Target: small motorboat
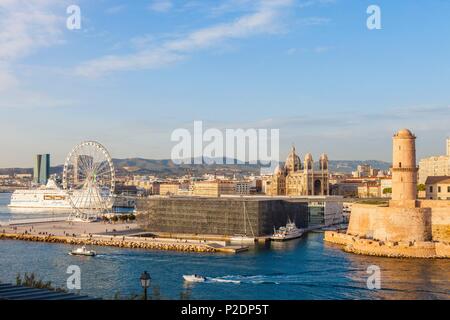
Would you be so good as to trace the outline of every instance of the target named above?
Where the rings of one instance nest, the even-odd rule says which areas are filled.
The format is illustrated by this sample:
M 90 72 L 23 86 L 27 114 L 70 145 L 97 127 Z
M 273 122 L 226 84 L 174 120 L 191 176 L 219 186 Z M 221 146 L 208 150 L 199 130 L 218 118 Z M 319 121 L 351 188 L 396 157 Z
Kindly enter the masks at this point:
M 203 282 L 207 279 L 206 278 L 196 274 L 192 275 L 183 275 L 184 280 L 188 282 Z
M 87 250 L 85 246 L 82 246 L 82 247 L 75 249 L 68 253 L 71 255 L 89 256 L 95 256 L 96 254 L 96 252 L 92 250 Z

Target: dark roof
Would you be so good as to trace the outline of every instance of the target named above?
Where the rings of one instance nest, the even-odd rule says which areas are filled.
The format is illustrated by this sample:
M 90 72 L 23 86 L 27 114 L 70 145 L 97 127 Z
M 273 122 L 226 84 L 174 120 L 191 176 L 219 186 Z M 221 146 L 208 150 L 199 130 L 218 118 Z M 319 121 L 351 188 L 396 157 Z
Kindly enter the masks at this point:
M 444 183 L 450 183 L 450 176 L 430 176 L 428 177 L 427 178 L 425 184 L 429 184 Z
M 0 300 L 97 300 L 84 295 L 79 295 L 71 293 L 59 292 L 45 289 L 41 289 L 19 286 L 8 284 L 0 284 Z

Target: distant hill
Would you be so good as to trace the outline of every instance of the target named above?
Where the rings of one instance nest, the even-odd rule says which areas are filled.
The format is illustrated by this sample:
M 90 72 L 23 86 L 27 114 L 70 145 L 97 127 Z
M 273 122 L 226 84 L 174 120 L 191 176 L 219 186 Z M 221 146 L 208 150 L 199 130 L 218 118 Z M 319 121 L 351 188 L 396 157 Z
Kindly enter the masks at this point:
M 114 159 L 114 164 L 116 168 L 121 169 L 127 172 L 132 172 L 135 174 L 172 174 L 177 175 L 182 174 L 190 170 L 194 173 L 198 174 L 203 173 L 208 173 L 226 171 L 238 173 L 253 173 L 257 174 L 259 172 L 260 166 L 255 164 L 248 164 L 238 163 L 234 160 L 231 160 L 237 164 L 226 165 L 228 164 L 201 164 L 189 164 L 177 165 L 172 162 L 172 160 L 154 160 L 138 158 L 133 158 L 131 159 Z M 375 160 L 367 160 L 363 161 L 357 160 L 329 160 L 329 169 L 333 172 L 337 172 L 350 173 L 356 170 L 358 165 L 367 164 L 382 170 L 389 170 L 391 164 L 387 162 Z
M 213 173 L 222 174 L 226 173 L 231 174 L 258 174 L 260 169 L 259 165 L 253 164 L 203 164 L 185 164 L 177 165 L 171 160 L 159 160 L 136 158 L 132 158 L 130 159 L 114 159 L 113 161 L 119 175 L 122 174 L 135 174 L 137 175 L 142 174 L 164 176 L 179 176 L 187 174 L 200 175 L 207 173 Z M 232 162 L 237 163 L 234 160 Z
M 357 160 L 329 160 L 329 167 L 332 172 L 338 172 L 349 173 L 356 170 L 358 165 L 366 164 L 371 166 L 371 167 L 383 170 L 389 170 L 391 163 L 383 161 L 375 160 L 367 160 L 363 161 Z
M 132 158 L 126 159 L 112 159 L 118 175 L 155 175 L 164 177 L 169 176 L 181 176 L 186 174 L 199 175 L 216 172 L 218 175 L 226 173 L 231 174 L 259 174 L 260 166 L 255 164 L 250 164 L 238 163 L 233 159 L 234 164 L 187 164 L 177 165 L 170 159 L 157 160 L 153 159 Z M 368 164 L 375 168 L 384 170 L 388 170 L 391 164 L 387 162 L 375 160 L 368 160 L 364 161 L 356 160 L 329 160 L 329 169 L 333 172 L 349 173 L 356 170 L 357 166 L 363 164 Z M 33 173 L 32 168 L 6 168 L 0 170 L 0 174 L 23 173 Z M 62 173 L 63 166 L 59 165 L 51 168 L 51 173 Z

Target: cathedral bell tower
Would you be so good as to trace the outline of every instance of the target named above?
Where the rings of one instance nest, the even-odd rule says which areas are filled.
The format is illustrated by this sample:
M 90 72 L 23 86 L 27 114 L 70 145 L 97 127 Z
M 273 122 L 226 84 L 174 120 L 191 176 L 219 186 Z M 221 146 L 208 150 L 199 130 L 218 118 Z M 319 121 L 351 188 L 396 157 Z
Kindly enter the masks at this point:
M 321 195 L 328 195 L 329 193 L 329 181 L 328 176 L 329 178 L 328 167 L 328 157 L 326 154 L 322 154 L 319 163 L 321 176 L 322 180 L 321 187 Z
M 304 179 L 307 192 L 307 195 L 314 195 L 314 164 L 312 155 L 308 152 L 305 156 L 304 161 Z

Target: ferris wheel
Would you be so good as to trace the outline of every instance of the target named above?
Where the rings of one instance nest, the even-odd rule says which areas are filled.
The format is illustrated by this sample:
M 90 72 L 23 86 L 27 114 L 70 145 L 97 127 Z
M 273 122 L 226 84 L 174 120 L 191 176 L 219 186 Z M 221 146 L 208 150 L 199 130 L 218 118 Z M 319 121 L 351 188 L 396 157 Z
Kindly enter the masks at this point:
M 74 147 L 65 160 L 63 172 L 63 187 L 67 192 L 73 211 L 69 219 L 74 218 L 85 220 L 91 220 L 111 211 L 113 203 L 113 194 L 115 187 L 115 171 L 113 162 L 106 148 L 99 143 L 94 141 L 87 141 L 81 143 Z

